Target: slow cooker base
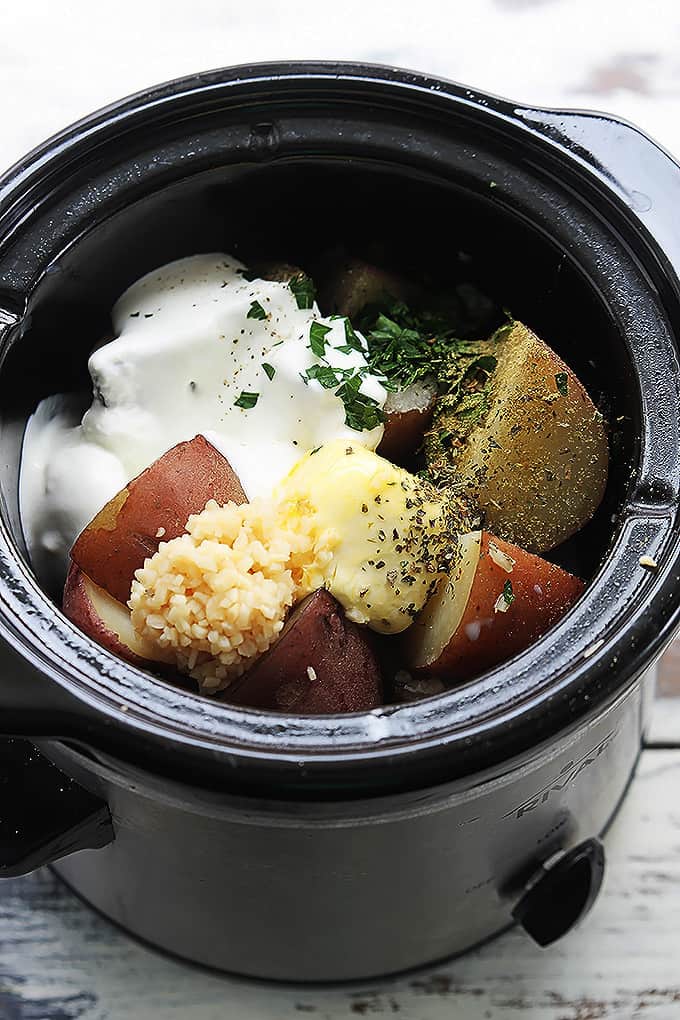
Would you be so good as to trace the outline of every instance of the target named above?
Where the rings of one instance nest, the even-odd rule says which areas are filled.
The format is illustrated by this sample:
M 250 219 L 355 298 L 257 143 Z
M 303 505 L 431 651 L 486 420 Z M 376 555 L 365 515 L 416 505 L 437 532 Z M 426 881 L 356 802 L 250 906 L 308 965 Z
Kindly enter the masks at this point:
M 78 896 L 134 938 L 178 958 L 216 970 L 255 978 L 302 983 L 365 980 L 436 964 L 467 952 L 512 927 L 512 912 L 533 875 L 558 852 L 608 830 L 630 785 L 640 754 L 646 691 L 654 684 L 654 670 L 647 680 L 591 725 L 576 731 L 511 770 L 466 789 L 446 787 L 423 793 L 343 805 L 290 806 L 282 811 L 262 802 L 202 801 L 197 787 L 161 794 L 150 784 L 96 765 L 100 781 L 92 791 L 104 796 L 111 807 L 117 838 L 103 850 L 79 852 L 56 863 L 54 871 Z M 50 758 L 81 781 L 93 765 L 62 745 L 49 745 Z
M 397 969 L 342 978 L 319 978 L 275 977 L 257 970 L 236 970 L 207 963 L 189 955 L 182 954 L 157 942 L 144 937 L 106 913 L 84 895 L 73 881 L 66 877 L 61 866 L 64 862 L 49 864 L 49 869 L 69 891 L 88 908 L 126 937 L 143 947 L 182 964 L 198 968 L 212 974 L 224 975 L 236 978 L 280 985 L 316 985 L 321 986 L 336 985 L 349 986 L 375 979 L 417 975 L 427 969 L 443 966 L 484 947 L 518 925 L 512 919 L 500 928 L 467 947 L 435 959 L 421 961 L 410 966 Z

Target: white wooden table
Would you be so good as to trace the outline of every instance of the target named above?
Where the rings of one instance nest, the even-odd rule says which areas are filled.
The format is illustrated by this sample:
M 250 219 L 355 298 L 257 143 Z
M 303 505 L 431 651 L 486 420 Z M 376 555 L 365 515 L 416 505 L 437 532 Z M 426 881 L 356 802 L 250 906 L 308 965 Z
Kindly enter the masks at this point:
M 387 1016 L 410 1020 L 615 1020 L 680 1018 L 680 686 L 680 655 L 664 669 L 654 725 L 636 780 L 608 839 L 609 865 L 603 893 L 586 923 L 551 950 L 541 951 L 517 930 L 452 963 L 398 979 L 325 989 L 276 986 L 214 975 L 166 958 L 132 941 L 83 905 L 47 871 L 0 884 L 0 1020 L 283 1020 L 308 1016 L 314 1020 Z M 100 105 L 149 84 L 200 69 L 240 62 L 281 58 L 352 58 L 404 65 L 433 72 L 528 103 L 607 109 L 634 121 L 680 155 L 680 5 L 674 0 L 495 0 L 395 0 L 391 2 L 278 0 L 121 0 L 107 5 L 87 0 L 26 0 L 0 6 L 0 166 L 7 166 L 44 137 Z

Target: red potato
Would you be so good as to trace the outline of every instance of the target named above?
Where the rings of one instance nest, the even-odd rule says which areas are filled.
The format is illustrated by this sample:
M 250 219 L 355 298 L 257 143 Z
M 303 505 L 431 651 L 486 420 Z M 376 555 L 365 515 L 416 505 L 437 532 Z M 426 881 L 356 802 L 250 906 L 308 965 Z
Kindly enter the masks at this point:
M 63 596 L 63 610 L 66 616 L 81 630 L 99 644 L 114 654 L 140 668 L 156 667 L 161 663 L 174 663 L 174 656 L 136 634 L 130 620 L 130 612 L 126 606 L 112 598 L 106 591 L 95 584 L 76 564 L 72 563 L 68 574 Z
M 266 261 L 252 265 L 252 274 L 257 274 L 258 277 L 267 281 L 289 283 L 295 276 L 305 275 L 303 270 L 298 266 L 282 261 Z
M 438 392 L 435 380 L 426 378 L 402 390 L 388 393 L 384 408 L 386 416 L 383 437 L 376 452 L 394 463 L 402 464 L 417 451 L 422 443 L 426 431 L 431 424 Z
M 416 291 L 415 287 L 405 278 L 359 259 L 346 257 L 334 260 L 327 272 L 327 278 L 319 288 L 319 305 L 324 314 L 337 314 L 353 318 L 359 314 L 365 307 L 383 300 L 387 296 L 403 300 L 410 299 Z
M 123 605 L 127 603 L 135 571 L 143 566 L 144 560 L 156 552 L 161 541 L 167 541 L 184 533 L 188 517 L 203 510 L 208 500 L 214 499 L 219 503 L 246 503 L 246 497 L 238 479 L 225 458 L 201 435 L 175 446 L 132 481 L 103 508 L 81 533 L 71 551 L 72 558 L 86 575 Z
M 472 532 L 461 539 L 461 556 L 456 573 L 429 601 L 414 624 L 404 636 L 408 668 L 416 674 L 439 678 L 447 682 L 471 679 L 522 651 L 548 630 L 573 604 L 585 588 L 582 581 L 558 567 L 486 532 Z
M 318 589 L 294 608 L 278 639 L 260 659 L 220 697 L 229 703 L 257 708 L 303 714 L 320 714 L 371 710 L 383 703 L 382 685 L 379 667 L 365 631 L 347 619 L 335 599 L 325 589 Z

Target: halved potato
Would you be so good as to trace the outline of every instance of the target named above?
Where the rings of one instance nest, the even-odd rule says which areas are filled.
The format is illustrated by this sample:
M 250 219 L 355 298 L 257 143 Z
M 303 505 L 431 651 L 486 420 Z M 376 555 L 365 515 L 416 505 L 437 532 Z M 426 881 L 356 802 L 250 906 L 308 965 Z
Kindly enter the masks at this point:
M 301 602 L 293 609 L 278 639 L 255 663 L 246 674 L 220 695 L 221 699 L 230 703 L 265 709 L 308 714 L 318 714 L 369 710 L 382 704 L 382 685 L 379 667 L 368 637 L 365 631 L 347 619 L 337 601 L 324 589 L 319 589 Z
M 498 360 L 489 385 L 489 408 L 480 424 L 475 427 L 455 457 L 455 481 L 477 502 L 491 531 L 533 552 L 544 552 L 556 546 L 580 529 L 594 513 L 604 496 L 608 470 L 608 444 L 604 420 L 573 371 L 541 340 L 522 323 L 515 323 L 510 331 L 488 349 Z
M 145 559 L 156 552 L 161 541 L 167 541 L 183 534 L 189 516 L 202 510 L 210 498 L 224 504 L 230 500 L 240 504 L 247 500 L 238 479 L 225 458 L 201 435 L 172 448 L 126 486 L 96 515 L 79 536 L 71 551 L 72 558 L 86 575 L 123 605 L 127 603 L 135 571 L 143 565 Z
M 256 263 L 251 267 L 252 274 L 257 274 L 258 277 L 267 281 L 287 283 L 296 276 L 304 275 L 304 270 L 293 264 L 283 261 L 270 260 Z
M 582 581 L 553 564 L 487 533 L 476 531 L 461 537 L 460 557 L 455 571 L 431 598 L 405 636 L 404 643 L 408 669 L 417 674 L 439 678 L 446 683 L 471 679 L 525 649 L 557 622 L 583 592 L 584 585 Z
M 368 305 L 377 303 L 388 297 L 406 300 L 415 292 L 415 287 L 403 277 L 356 258 L 346 257 L 337 259 L 329 268 L 325 279 L 319 287 L 319 306 L 325 315 L 336 314 L 353 319 Z
M 138 667 L 147 668 L 156 666 L 160 663 L 174 663 L 174 656 L 138 635 L 132 626 L 129 609 L 92 581 L 76 564 L 72 563 L 68 574 L 63 596 L 63 610 L 66 616 L 87 635 L 114 654 Z
M 389 392 L 384 407 L 385 416 L 384 433 L 377 450 L 378 454 L 395 463 L 402 464 L 418 450 L 422 443 L 425 433 L 431 422 L 437 397 L 437 383 L 430 377 L 419 381 L 399 391 Z

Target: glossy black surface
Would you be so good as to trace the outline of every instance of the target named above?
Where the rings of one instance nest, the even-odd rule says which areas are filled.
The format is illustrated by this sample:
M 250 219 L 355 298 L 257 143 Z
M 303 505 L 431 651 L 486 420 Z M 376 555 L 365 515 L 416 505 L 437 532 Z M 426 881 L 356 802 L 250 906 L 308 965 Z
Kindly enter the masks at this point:
M 496 764 L 592 717 L 637 678 L 677 625 L 679 600 L 677 507 L 680 484 L 680 407 L 674 326 L 678 323 L 680 251 L 668 225 L 679 191 L 679 172 L 672 160 L 634 129 L 604 117 L 526 110 L 420 75 L 355 65 L 280 65 L 216 72 L 164 86 L 95 115 L 39 149 L 0 183 L 0 301 L 17 322 L 4 330 L 4 364 L 0 373 L 3 527 L 0 536 L 0 631 L 6 641 L 2 725 L 4 732 L 66 737 L 162 772 L 252 791 L 274 787 L 283 796 L 341 796 L 428 785 Z M 375 235 L 407 259 L 427 248 L 463 267 L 547 337 L 607 401 L 618 432 L 608 504 L 585 536 L 566 551 L 594 577 L 585 597 L 540 644 L 478 681 L 431 701 L 340 718 L 287 717 L 237 710 L 180 692 L 115 660 L 77 632 L 40 591 L 21 556 L 15 478 L 23 420 L 39 396 L 84 378 L 84 351 L 106 326 L 107 309 L 123 287 L 154 264 L 214 245 L 247 254 L 264 244 L 313 263 L 328 229 L 362 245 Z M 659 561 L 658 572 L 644 571 L 638 563 L 643 553 Z
M 77 851 L 102 848 L 113 840 L 113 832 L 109 811 L 105 802 L 89 793 L 53 765 L 34 747 L 26 741 L 2 740 L 0 746 L 0 879 L 22 875 Z
M 554 864 L 548 865 L 513 910 L 512 915 L 538 945 L 545 947 L 560 939 L 585 917 L 595 902 L 603 882 L 605 867 L 605 852 L 601 842 L 594 838 L 585 841 L 564 854 Z

